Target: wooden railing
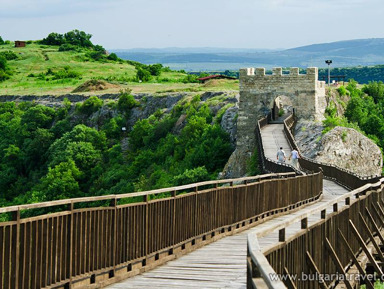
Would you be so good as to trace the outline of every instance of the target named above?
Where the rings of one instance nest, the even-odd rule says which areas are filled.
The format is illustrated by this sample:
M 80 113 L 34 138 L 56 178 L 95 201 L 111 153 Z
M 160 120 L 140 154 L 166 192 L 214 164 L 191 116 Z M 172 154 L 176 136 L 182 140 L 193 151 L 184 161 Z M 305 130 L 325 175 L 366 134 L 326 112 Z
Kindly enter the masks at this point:
M 13 214 L 13 220 L 0 223 L 0 288 L 8 289 L 61 288 L 98 288 L 144 271 L 221 237 L 254 225 L 266 218 L 282 213 L 319 198 L 322 192 L 322 174 L 294 177 L 295 173 L 285 173 L 235 179 L 206 182 L 151 191 L 127 194 L 64 200 L 42 203 L 0 208 L 0 214 Z M 36 211 L 48 210 L 53 213 L 36 214 Z M 126 203 L 135 198 L 141 198 L 138 202 Z M 33 213 L 34 217 L 25 217 L 26 212 Z
M 300 167 L 306 171 L 315 172 L 321 168 L 325 177 L 331 179 L 345 187 L 351 189 L 355 189 L 360 187 L 364 185 L 369 182 L 377 182 L 380 178 L 379 174 L 375 176 L 363 177 L 358 175 L 350 171 L 344 169 L 337 166 L 318 162 L 312 159 L 307 158 L 300 153 L 301 157 L 299 160 Z M 294 115 L 290 115 L 284 122 L 284 131 L 287 138 L 292 148 L 294 148 L 299 152 L 301 152 L 292 134 L 291 129 L 295 122 Z
M 258 288 L 259 285 L 270 288 L 327 288 L 337 285 L 338 280 L 334 279 L 327 281 L 320 276 L 334 276 L 337 271 L 340 277 L 351 264 L 351 262 L 368 240 L 373 241 L 366 227 L 381 236 L 378 230 L 384 229 L 384 210 L 380 208 L 379 200 L 384 201 L 384 179 L 379 176 L 363 177 L 338 167 L 318 162 L 302 156 L 299 161 L 301 169 L 310 172 L 323 172 L 324 176 L 335 181 L 343 186 L 354 190 L 349 193 L 334 199 L 318 207 L 315 212 L 308 212 L 288 218 L 274 227 L 258 230 L 248 236 L 247 288 Z M 300 151 L 290 130 L 295 122 L 293 114 L 284 121 L 284 131 L 291 147 Z M 258 243 L 258 239 L 274 231 L 278 231 L 278 238 L 275 244 L 266 249 L 261 250 Z M 302 229 L 286 240 L 285 236 L 285 229 L 297 222 Z M 321 220 L 309 225 L 308 217 L 317 213 Z M 325 210 L 330 206 L 334 211 L 327 215 Z M 384 275 L 377 264 L 377 275 Z M 351 289 L 351 284 L 346 281 L 344 285 Z M 374 213 L 378 224 L 371 218 Z M 373 289 L 372 283 L 367 282 L 367 286 Z M 258 124 L 265 125 L 264 118 Z M 346 204 L 340 210 L 340 203 Z M 313 280 L 300 278 L 304 276 Z M 357 236 L 361 232 L 361 239 Z M 350 246 L 350 250 L 345 247 Z
M 366 246 L 367 241 L 372 241 L 373 235 L 371 231 L 382 240 L 380 231 L 384 226 L 384 212 L 381 206 L 384 199 L 384 177 L 374 184 L 367 184 L 351 192 L 336 198 L 320 206 L 314 211 L 309 211 L 293 217 L 288 218 L 274 227 L 258 230 L 254 233 L 248 235 L 248 253 L 247 288 L 258 288 L 257 284 L 261 283 L 269 288 L 326 288 L 335 287 L 340 280 L 348 279 L 341 288 L 352 288 L 359 282 L 352 283 L 367 272 L 355 271 L 348 277 L 345 272 L 352 264 L 357 265 L 356 255 L 361 252 L 362 247 L 364 253 L 368 251 L 368 258 L 378 277 L 383 274 L 380 267 L 374 259 Z M 274 245 L 267 248 L 260 249 L 258 240 L 274 231 L 279 231 L 279 236 Z M 297 223 L 300 229 L 292 236 L 285 238 L 285 228 Z M 308 216 L 319 215 L 319 220 L 310 225 Z M 373 289 L 372 282 L 366 282 L 368 287 Z M 327 214 L 326 209 L 332 207 L 332 211 Z

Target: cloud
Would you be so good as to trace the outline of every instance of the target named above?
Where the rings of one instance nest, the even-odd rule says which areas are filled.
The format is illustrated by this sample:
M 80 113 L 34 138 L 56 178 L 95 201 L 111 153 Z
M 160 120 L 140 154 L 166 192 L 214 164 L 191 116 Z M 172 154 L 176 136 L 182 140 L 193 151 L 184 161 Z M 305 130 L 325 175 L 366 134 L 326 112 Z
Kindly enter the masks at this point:
M 105 9 L 118 5 L 125 1 L 121 0 L 112 0 L 108 1 L 100 0 L 15 0 L 0 0 L 0 4 L 1 8 L 0 13 L 0 17 L 5 18 L 30 18 L 52 16 L 74 14 L 81 12 L 91 11 Z

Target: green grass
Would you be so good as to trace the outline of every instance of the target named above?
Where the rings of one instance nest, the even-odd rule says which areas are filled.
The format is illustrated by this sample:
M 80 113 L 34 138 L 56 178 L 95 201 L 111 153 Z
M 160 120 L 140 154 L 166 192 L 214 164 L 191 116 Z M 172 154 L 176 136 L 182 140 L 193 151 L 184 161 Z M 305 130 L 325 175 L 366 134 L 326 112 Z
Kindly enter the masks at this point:
M 182 83 L 181 81 L 186 77 L 185 73 L 173 71 L 169 72 L 162 72 L 160 77 L 154 77 L 150 82 L 144 83 L 139 83 L 134 80 L 136 73 L 135 67 L 124 61 L 118 62 L 106 61 L 108 62 L 101 62 L 91 61 L 87 59 L 85 51 L 77 52 L 73 51 L 59 52 L 57 47 L 41 45 L 33 43 L 23 48 L 16 48 L 11 45 L 0 45 L 0 52 L 10 50 L 18 55 L 18 59 L 7 61 L 13 73 L 10 79 L 0 83 L 0 95 L 24 95 L 28 94 L 39 95 L 47 95 L 45 94 L 57 95 L 70 93 L 78 86 L 91 79 L 102 79 L 116 85 L 114 87 L 101 91 L 92 93 L 92 94 L 117 93 L 122 89 L 129 88 L 135 93 L 145 92 L 150 93 L 193 91 L 199 92 L 204 91 L 238 90 L 238 81 L 229 80 L 213 80 L 205 84 L 193 83 Z M 55 72 L 63 70 L 66 68 L 81 75 L 79 78 L 50 80 L 48 81 L 39 79 L 38 75 L 41 74 L 45 75 L 49 68 Z M 32 73 L 35 77 L 29 77 Z

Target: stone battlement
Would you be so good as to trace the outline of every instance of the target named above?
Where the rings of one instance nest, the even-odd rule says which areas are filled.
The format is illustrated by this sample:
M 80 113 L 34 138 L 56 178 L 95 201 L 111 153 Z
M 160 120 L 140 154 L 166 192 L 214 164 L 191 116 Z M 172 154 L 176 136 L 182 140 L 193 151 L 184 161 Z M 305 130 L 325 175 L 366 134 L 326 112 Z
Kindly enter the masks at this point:
M 276 67 L 272 69 L 272 74 L 266 74 L 265 72 L 265 68 L 244 68 L 240 69 L 240 77 L 250 76 L 263 77 L 271 77 L 275 76 L 288 77 L 300 77 L 317 76 L 318 74 L 318 68 L 316 67 L 311 67 L 307 68 L 306 73 L 307 74 L 300 74 L 299 72 L 299 68 L 295 67 L 290 68 L 289 73 L 287 74 L 283 74 L 282 72 L 282 68 L 280 67 Z

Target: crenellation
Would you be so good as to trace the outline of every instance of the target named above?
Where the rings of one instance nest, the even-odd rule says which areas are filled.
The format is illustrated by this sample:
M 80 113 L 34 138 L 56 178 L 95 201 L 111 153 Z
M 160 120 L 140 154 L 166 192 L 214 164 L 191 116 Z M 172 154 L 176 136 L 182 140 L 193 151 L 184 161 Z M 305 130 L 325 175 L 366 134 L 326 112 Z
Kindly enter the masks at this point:
M 265 68 L 256 68 L 256 76 L 265 76 Z
M 282 76 L 282 68 L 280 67 L 276 67 L 272 69 L 272 74 L 276 76 Z
M 318 68 L 316 67 L 310 67 L 308 68 L 307 69 L 307 75 L 317 75 L 318 73 Z
M 299 75 L 299 68 L 295 67 L 291 67 L 293 68 L 290 68 L 290 72 L 289 75 L 294 76 Z

